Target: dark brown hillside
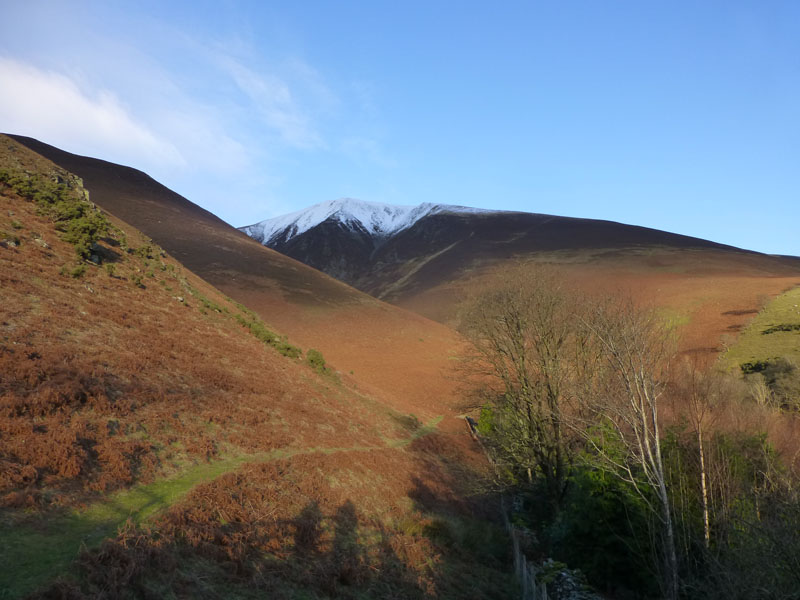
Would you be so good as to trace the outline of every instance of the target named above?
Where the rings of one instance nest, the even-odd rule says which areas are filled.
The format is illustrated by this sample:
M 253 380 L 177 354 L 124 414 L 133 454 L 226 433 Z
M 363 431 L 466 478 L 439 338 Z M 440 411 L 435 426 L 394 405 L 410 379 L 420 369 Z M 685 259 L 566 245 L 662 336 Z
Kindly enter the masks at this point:
M 227 275 L 237 275 L 249 281 L 243 284 L 279 290 L 293 301 L 324 304 L 356 301 L 359 295 L 353 290 L 277 254 L 256 249 L 249 239 L 217 217 L 157 182 L 141 171 L 101 160 L 72 154 L 27 137 L 9 136 L 62 167 L 82 178 L 93 202 L 144 232 L 192 270 L 216 285 L 228 281 Z M 227 273 L 232 267 L 235 272 Z
M 443 281 L 449 281 L 474 268 L 517 257 L 525 257 L 558 251 L 580 254 L 625 252 L 637 249 L 700 249 L 734 253 L 738 256 L 749 256 L 755 254 L 709 241 L 647 228 L 606 221 L 524 213 L 499 212 L 470 214 L 444 213 L 426 217 L 407 230 L 401 232 L 378 250 L 373 259 L 378 268 L 362 277 L 357 286 L 384 299 L 395 301 L 414 295 Z M 402 287 L 393 284 L 402 273 L 404 264 L 432 256 Z
M 510 259 L 527 258 L 557 252 L 572 262 L 640 255 L 644 252 L 653 255 L 672 253 L 673 263 L 681 250 L 703 251 L 717 267 L 735 271 L 747 266 L 762 274 L 783 274 L 800 270 L 800 259 L 765 255 L 701 239 L 649 228 L 602 220 L 573 218 L 522 212 L 494 211 L 468 211 L 444 206 L 418 220 L 408 227 L 390 235 L 370 234 L 350 221 L 345 225 L 336 215 L 296 235 L 296 225 L 288 224 L 283 232 L 277 231 L 266 241 L 258 237 L 263 230 L 257 226 L 242 228 L 270 247 L 314 267 L 379 298 L 401 304 L 437 285 L 459 279 L 466 273 Z
M 749 314 L 754 314 L 766 299 L 798 283 L 800 276 L 800 258 L 768 255 L 664 231 L 603 220 L 571 218 L 523 212 L 471 211 L 441 205 L 406 228 L 389 235 L 369 234 L 352 224 L 358 220 L 343 221 L 335 215 L 295 236 L 296 225 L 286 222 L 284 232 L 270 230 L 269 246 L 388 302 L 449 325 L 456 324 L 459 302 L 475 288 L 475 283 L 508 262 L 530 261 L 558 266 L 564 276 L 575 279 L 589 291 L 603 290 L 633 295 L 663 308 L 668 317 L 682 327 L 684 349 L 711 357 L 746 323 Z M 264 227 L 253 226 L 242 229 L 263 236 Z
M 695 248 L 724 250 L 744 254 L 755 254 L 705 240 L 652 229 L 608 221 L 572 218 L 520 212 L 497 212 L 477 213 L 443 212 L 423 217 L 412 226 L 386 239 L 372 240 L 366 232 L 350 229 L 335 219 L 330 219 L 303 233 L 287 239 L 280 236 L 270 241 L 268 246 L 380 298 L 395 301 L 455 277 L 461 272 L 477 264 L 488 264 L 513 257 L 560 250 L 575 251 L 601 249 L 605 251 L 636 248 Z M 411 272 L 408 265 L 420 265 Z

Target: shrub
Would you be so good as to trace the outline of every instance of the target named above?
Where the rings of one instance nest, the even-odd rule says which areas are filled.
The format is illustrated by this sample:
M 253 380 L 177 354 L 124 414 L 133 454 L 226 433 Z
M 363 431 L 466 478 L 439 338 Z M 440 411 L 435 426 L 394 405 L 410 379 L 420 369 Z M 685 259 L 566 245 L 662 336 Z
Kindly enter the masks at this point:
M 240 325 L 249 329 L 252 335 L 261 341 L 275 348 L 279 353 L 290 358 L 298 358 L 302 355 L 302 351 L 298 348 L 290 344 L 285 337 L 281 338 L 271 331 L 249 310 L 245 310 L 245 314 L 248 314 L 252 320 L 249 320 L 241 314 L 236 314 L 235 318 Z
M 318 372 L 323 373 L 327 371 L 326 367 L 326 363 L 324 358 L 321 352 L 317 350 L 312 348 L 307 351 L 306 357 L 306 361 L 312 368 Z
M 62 239 L 67 242 L 73 245 L 78 256 L 84 259 L 90 257 L 92 245 L 99 240 L 99 238 L 107 232 L 108 221 L 103 215 L 98 212 L 84 212 L 80 216 L 59 222 L 56 227 L 58 230 L 63 232 Z M 81 211 L 71 211 L 67 214 L 74 214 Z
M 794 410 L 800 409 L 800 368 L 789 358 L 775 358 L 771 359 L 744 363 L 740 367 L 742 371 L 749 379 L 756 378 L 761 378 L 770 391 L 775 402 L 780 408 Z
M 796 323 L 783 323 L 768 328 L 762 331 L 762 335 L 766 335 L 778 332 L 787 332 L 800 331 L 800 324 Z
M 299 348 L 290 344 L 286 338 L 281 338 L 272 344 L 283 356 L 290 358 L 299 358 L 302 354 L 302 350 Z
M 4 170 L 0 181 L 10 186 L 20 196 L 36 203 L 40 212 L 54 220 L 58 231 L 62 232 L 62 239 L 73 245 L 79 258 L 85 259 L 89 257 L 91 246 L 103 235 L 111 231 L 111 223 L 99 210 L 87 201 L 80 189 L 72 184 L 64 183 L 60 178 L 53 180 L 21 172 L 13 173 Z
M 153 247 L 149 244 L 146 244 L 134 250 L 134 254 L 144 260 L 153 259 L 155 254 Z

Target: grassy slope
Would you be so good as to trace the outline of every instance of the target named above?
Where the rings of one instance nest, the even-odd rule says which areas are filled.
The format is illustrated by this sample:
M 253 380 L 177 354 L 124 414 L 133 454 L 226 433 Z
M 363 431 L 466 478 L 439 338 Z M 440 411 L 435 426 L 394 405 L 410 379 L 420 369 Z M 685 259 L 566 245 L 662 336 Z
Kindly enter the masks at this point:
M 39 519 L 18 523 L 12 528 L 3 530 L 3 549 L 0 558 L 5 567 L 0 579 L 0 589 L 4 589 L 9 596 L 16 597 L 32 591 L 56 576 L 66 573 L 82 547 L 94 548 L 107 538 L 113 538 L 120 527 L 130 518 L 136 523 L 142 523 L 153 514 L 173 504 L 198 484 L 235 469 L 250 456 L 240 457 L 193 465 L 174 477 L 140 485 L 100 498 L 84 509 L 68 511 L 58 515 L 44 515 Z
M 188 523 L 203 522 L 194 507 L 196 496 L 180 497 L 195 484 L 241 465 L 255 455 L 276 457 L 294 476 L 269 479 L 277 494 L 269 509 L 291 521 L 298 506 L 297 486 L 311 486 L 316 501 L 335 509 L 330 496 L 345 495 L 364 527 L 389 539 L 412 527 L 406 550 L 395 553 L 391 574 L 373 581 L 374 586 L 391 585 L 392 578 L 429 582 L 413 588 L 424 598 L 437 582 L 448 581 L 447 565 L 482 573 L 502 589 L 508 581 L 496 562 L 487 576 L 468 554 L 450 558 L 450 545 L 433 542 L 421 533 L 434 514 L 447 519 L 472 518 L 480 505 L 461 500 L 457 490 L 463 482 L 451 475 L 452 464 L 463 462 L 463 435 L 446 434 L 447 444 L 426 444 L 412 434 L 432 433 L 375 398 L 363 395 L 266 345 L 234 317 L 252 322 L 252 315 L 188 271 L 125 223 L 110 217 L 121 230 L 99 244 L 115 272 L 77 261 L 73 247 L 61 240 L 50 219 L 38 213 L 36 207 L 4 187 L 0 192 L 0 229 L 14 235 L 0 247 L 0 279 L 3 301 L 0 311 L 0 458 L 3 468 L 0 496 L 6 507 L 0 511 L 0 552 L 5 559 L 0 584 L 14 598 L 64 566 L 79 538 L 90 546 L 112 531 L 127 513 L 141 519 L 179 499 L 171 515 L 181 515 Z M 172 539 L 160 521 L 138 534 L 145 546 L 170 537 L 180 573 L 206 579 L 199 596 L 236 584 L 244 592 L 259 588 L 260 582 L 234 576 L 218 565 L 207 578 L 208 559 L 187 539 Z M 2 162 L 50 176 L 67 176 L 53 165 L 2 138 Z M 309 574 L 315 567 L 305 559 L 288 574 L 299 594 L 326 595 L 334 593 Z M 103 556 L 86 554 L 75 581 L 90 597 L 98 593 L 91 570 Z M 376 448 L 381 460 L 341 459 L 352 448 Z M 234 497 L 247 479 L 219 484 Z M 32 566 L 25 567 L 25 547 L 35 553 L 46 547 Z M 465 575 L 480 597 L 489 588 Z M 328 463 L 324 484 L 314 484 L 324 461 Z M 70 275 L 78 265 L 86 268 L 78 278 Z M 136 577 L 149 579 L 144 566 Z M 358 482 L 371 482 L 367 494 Z M 134 585 L 131 581 L 116 580 L 118 586 Z M 244 544 L 248 557 L 257 548 Z M 419 501 L 409 495 L 423 489 Z
M 800 286 L 785 292 L 770 302 L 758 313 L 721 357 L 721 363 L 728 369 L 736 368 L 743 364 L 757 362 L 786 357 L 800 361 Z

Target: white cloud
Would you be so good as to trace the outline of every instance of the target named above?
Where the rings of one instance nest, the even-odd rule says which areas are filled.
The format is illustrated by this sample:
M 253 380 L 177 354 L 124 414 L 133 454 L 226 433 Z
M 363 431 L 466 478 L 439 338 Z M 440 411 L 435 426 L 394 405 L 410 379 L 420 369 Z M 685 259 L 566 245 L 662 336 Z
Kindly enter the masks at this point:
M 101 149 L 105 154 L 102 158 L 128 164 L 185 166 L 186 160 L 176 147 L 136 120 L 112 92 L 102 89 L 89 92 L 81 89 L 73 80 L 61 74 L 40 69 L 16 60 L 0 57 L 0 80 L 3 92 L 0 96 L 0 130 L 30 136 L 74 152 L 96 154 Z
M 19 4 L 21 13 L 12 20 L 38 23 L 27 36 L 5 30 L 0 19 L 0 131 L 31 136 L 68 151 L 88 155 L 141 169 L 171 188 L 232 223 L 253 222 L 294 207 L 287 204 L 299 165 L 324 165 L 346 158 L 362 167 L 393 166 L 377 142 L 380 137 L 370 127 L 364 132 L 363 109 L 356 120 L 349 115 L 353 98 L 340 96 L 325 75 L 294 53 L 264 52 L 258 42 L 241 37 L 241 30 L 186 33 L 172 22 L 126 14 L 123 22 L 114 10 L 63 11 L 56 20 L 35 18 L 30 12 L 38 4 Z

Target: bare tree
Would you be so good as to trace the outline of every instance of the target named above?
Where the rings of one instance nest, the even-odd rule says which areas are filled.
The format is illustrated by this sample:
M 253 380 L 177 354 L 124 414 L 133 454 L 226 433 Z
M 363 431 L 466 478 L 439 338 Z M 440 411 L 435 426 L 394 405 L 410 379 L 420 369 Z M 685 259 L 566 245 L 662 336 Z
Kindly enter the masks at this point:
M 566 288 L 552 271 L 528 265 L 519 265 L 501 271 L 499 277 L 475 295 L 464 314 L 462 331 L 471 339 L 476 353 L 469 367 L 484 381 L 483 398 L 491 407 L 491 443 L 500 461 L 513 472 L 543 481 L 554 510 L 558 511 L 566 491 L 578 441 L 593 449 L 602 466 L 633 486 L 659 524 L 665 596 L 674 600 L 678 592 L 678 567 L 672 510 L 662 456 L 659 405 L 667 380 L 669 361 L 674 351 L 671 333 L 654 313 L 637 308 L 632 301 L 618 298 L 589 302 Z
M 564 424 L 565 407 L 574 399 L 576 377 L 580 370 L 581 342 L 575 303 L 552 272 L 541 267 L 517 265 L 500 271 L 498 276 L 472 298 L 463 314 L 463 331 L 472 342 L 476 353 L 468 365 L 484 382 L 482 399 L 491 406 L 492 433 L 490 439 L 496 452 L 507 467 L 527 477 L 529 484 L 539 477 L 544 483 L 552 509 L 558 511 L 564 495 L 572 462 L 571 431 Z
M 678 566 L 672 510 L 661 448 L 660 404 L 668 379 L 669 362 L 674 353 L 674 343 L 672 334 L 655 312 L 638 308 L 631 300 L 617 299 L 596 304 L 593 314 L 585 322 L 586 327 L 594 336 L 602 353 L 602 368 L 597 374 L 597 388 L 588 401 L 593 427 L 582 421 L 579 428 L 603 466 L 633 486 L 660 524 L 664 591 L 666 598 L 675 599 L 678 594 Z

